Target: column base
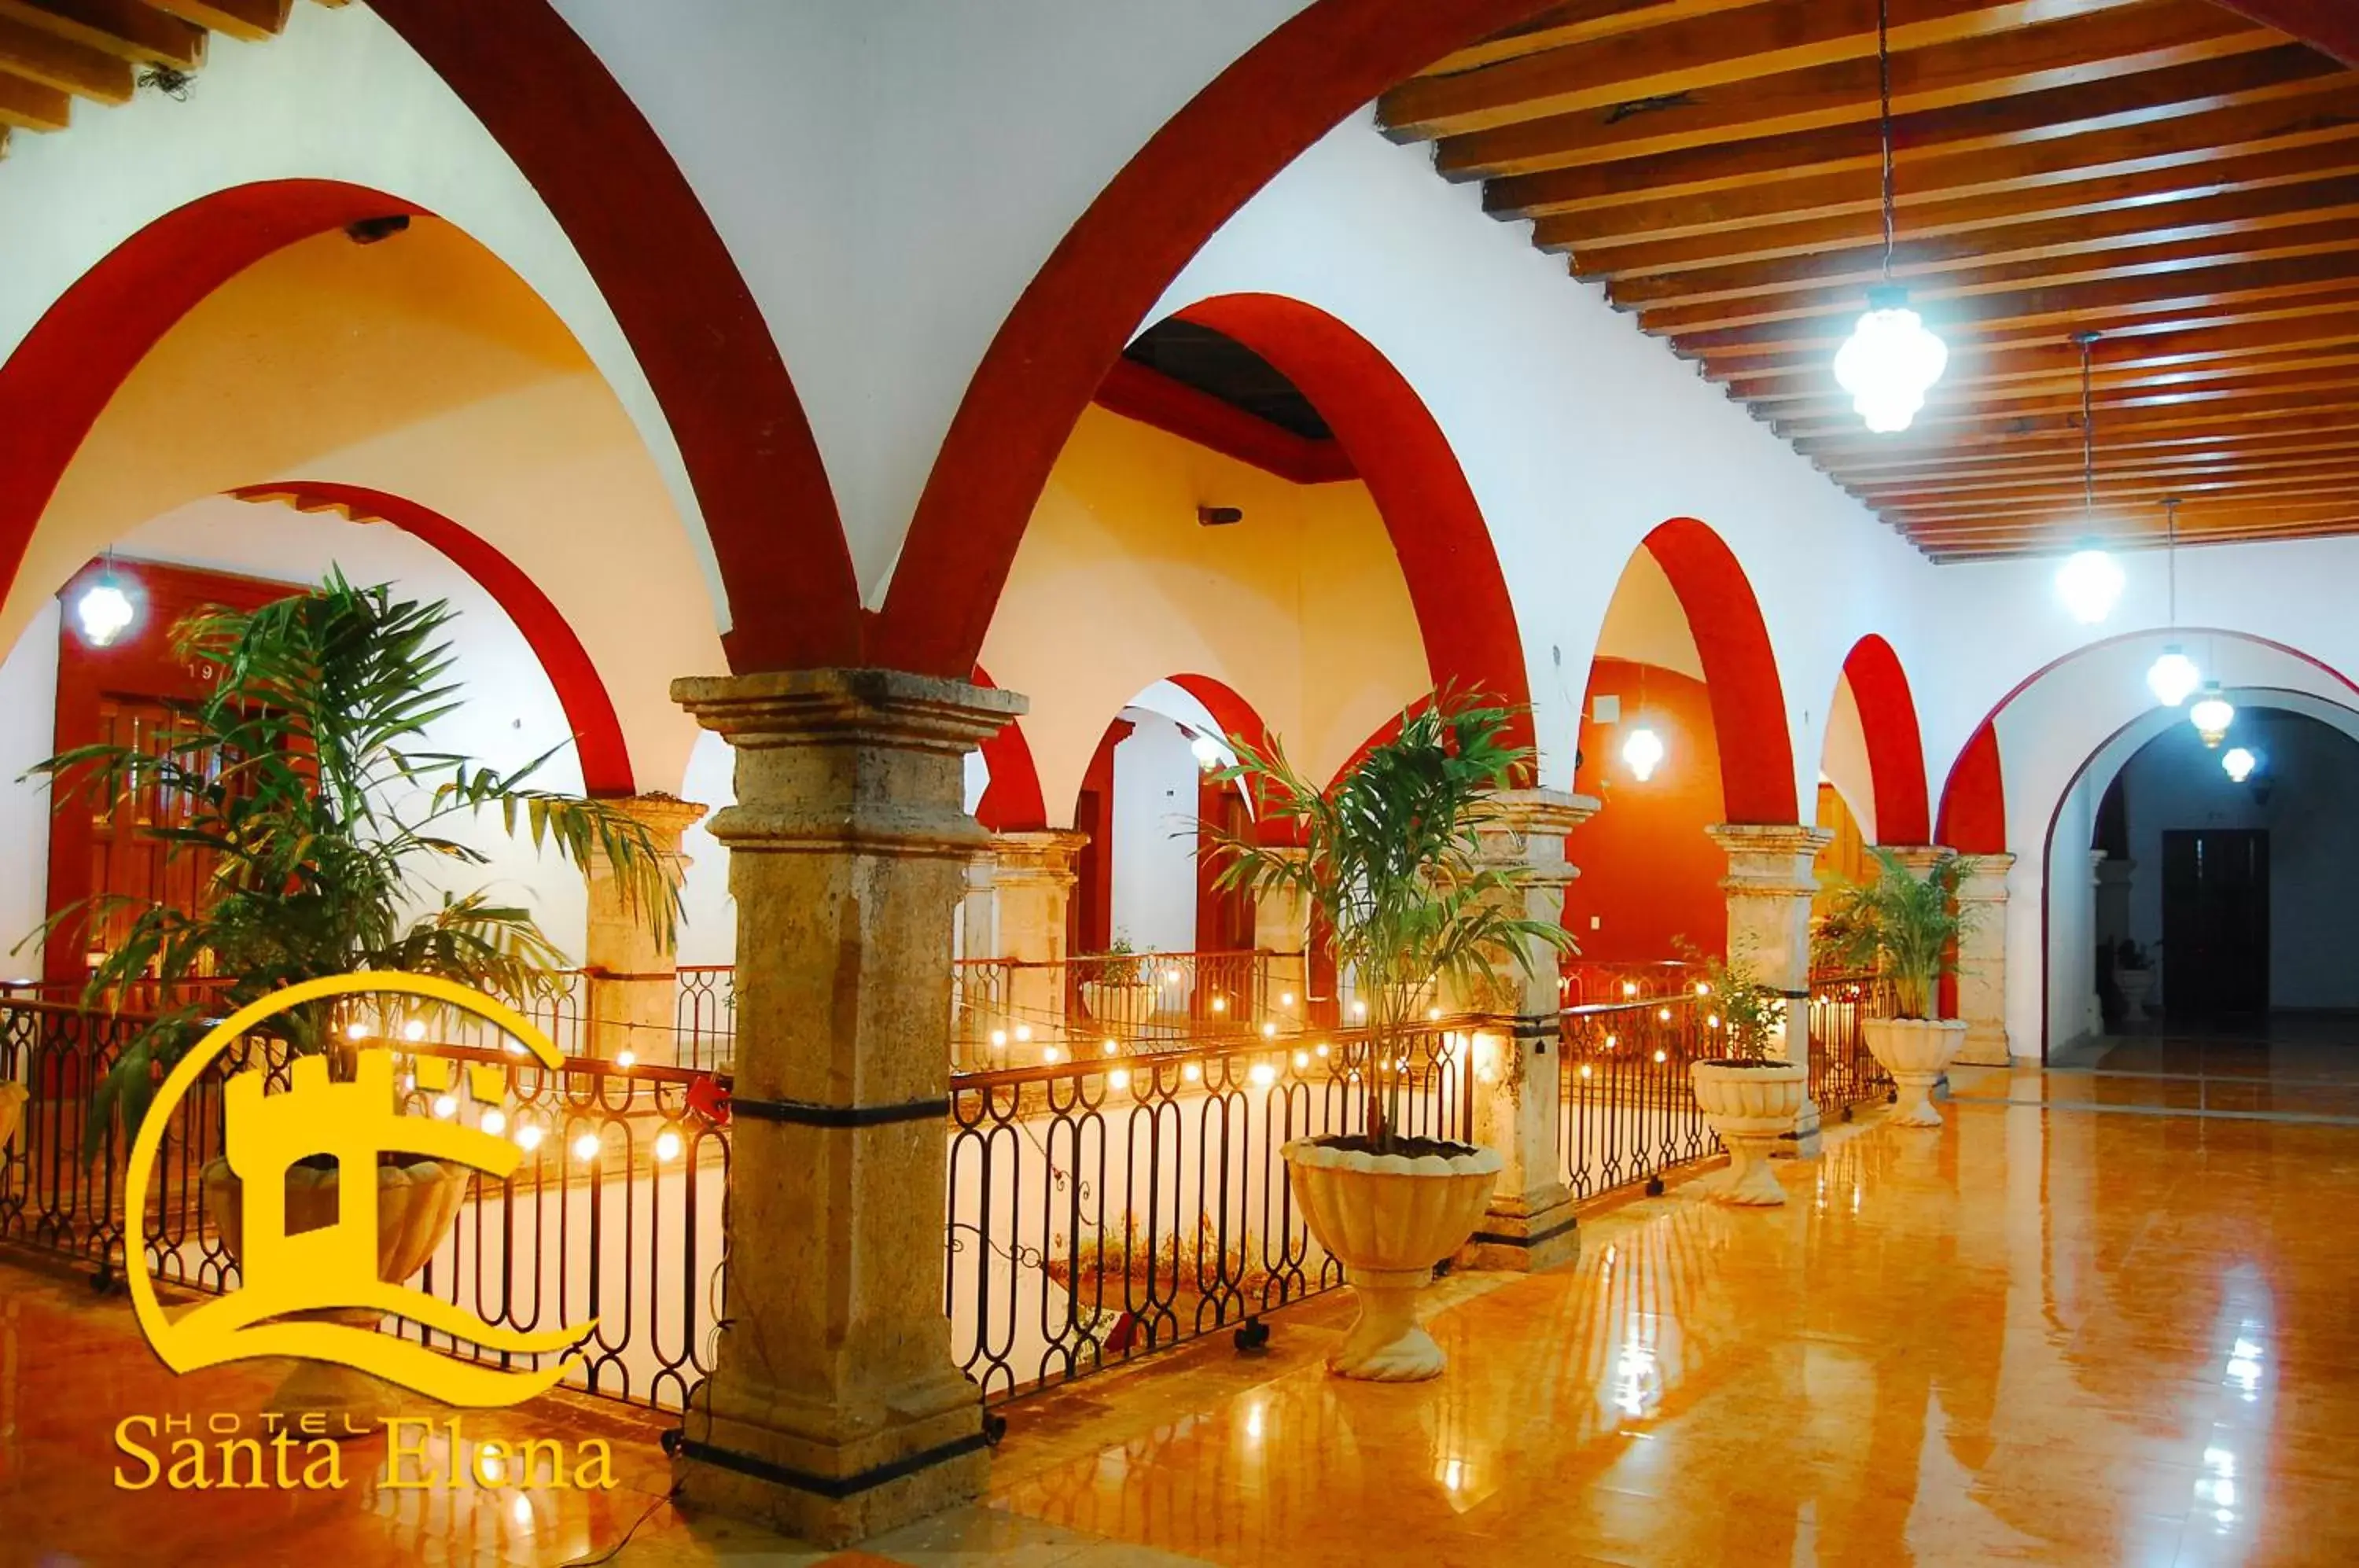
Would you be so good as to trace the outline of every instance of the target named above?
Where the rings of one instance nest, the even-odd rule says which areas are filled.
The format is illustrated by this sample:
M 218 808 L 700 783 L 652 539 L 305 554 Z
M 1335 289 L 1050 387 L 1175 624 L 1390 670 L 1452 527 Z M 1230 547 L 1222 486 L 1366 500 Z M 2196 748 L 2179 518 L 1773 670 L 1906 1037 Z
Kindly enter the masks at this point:
M 673 1473 L 683 1511 L 715 1513 L 749 1519 L 823 1548 L 839 1549 L 981 1497 L 987 1486 L 990 1459 L 978 1405 L 948 1420 L 939 1417 L 838 1448 L 764 1427 L 715 1418 L 702 1432 L 702 1412 L 691 1410 L 673 1451 Z
M 2005 1028 L 1977 1023 L 1970 1027 L 1956 1061 L 1961 1064 L 1984 1066 L 2007 1066 L 2011 1062 L 2010 1037 Z
M 1822 1151 L 1821 1113 L 1815 1102 L 1806 1098 L 1791 1131 L 1779 1137 L 1771 1151 L 1771 1158 L 1815 1158 Z
M 1528 1200 L 1497 1198 L 1485 1213 L 1475 1233 L 1455 1257 L 1456 1267 L 1477 1269 L 1519 1272 L 1538 1271 L 1574 1260 L 1580 1252 L 1574 1199 L 1562 1185 L 1537 1207 Z

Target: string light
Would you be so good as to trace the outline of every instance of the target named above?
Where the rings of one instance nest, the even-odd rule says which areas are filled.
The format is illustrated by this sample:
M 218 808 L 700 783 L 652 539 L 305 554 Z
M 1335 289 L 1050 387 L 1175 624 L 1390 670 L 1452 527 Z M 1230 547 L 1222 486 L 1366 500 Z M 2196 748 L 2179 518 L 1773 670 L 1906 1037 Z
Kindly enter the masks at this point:
M 422 1020 L 413 1018 L 405 1024 L 403 1031 L 404 1039 L 411 1042 L 422 1041 L 426 1038 L 427 1029 Z
M 661 1162 L 670 1162 L 679 1157 L 682 1149 L 682 1140 L 679 1132 L 674 1128 L 668 1127 L 658 1133 L 654 1145 L 655 1158 Z
M 527 1152 L 536 1151 L 543 1140 L 543 1131 L 537 1124 L 527 1123 L 516 1129 L 516 1140 L 521 1149 Z
M 499 1137 L 505 1132 L 507 1125 L 505 1114 L 496 1108 L 484 1110 L 479 1122 L 480 1130 L 491 1136 Z
M 438 1118 L 448 1119 L 455 1116 L 457 1110 L 457 1102 L 454 1096 L 445 1094 L 437 1097 L 432 1105 L 433 1113 Z
M 1896 234 L 1896 183 L 1892 125 L 1888 4 L 1878 0 L 1878 57 L 1884 251 L 1881 285 L 1868 290 L 1867 308 L 1836 357 L 1832 367 L 1838 383 L 1854 397 L 1854 407 L 1873 433 L 1886 434 L 1906 430 L 1924 403 L 1926 393 L 1946 370 L 1949 350 L 1908 306 L 1907 290 L 1893 282 Z
M 576 1158 L 585 1162 L 596 1160 L 601 1151 L 602 1144 L 597 1133 L 586 1131 L 578 1136 L 572 1146 L 572 1150 Z

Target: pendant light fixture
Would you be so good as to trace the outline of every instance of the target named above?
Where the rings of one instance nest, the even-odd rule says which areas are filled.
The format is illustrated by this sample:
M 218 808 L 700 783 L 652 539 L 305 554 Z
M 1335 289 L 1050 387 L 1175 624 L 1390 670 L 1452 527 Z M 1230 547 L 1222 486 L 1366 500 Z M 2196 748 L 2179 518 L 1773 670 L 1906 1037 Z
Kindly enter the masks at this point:
M 2205 682 L 2201 697 L 2190 707 L 2189 715 L 2205 746 L 2216 748 L 2225 737 L 2234 720 L 2236 709 L 2225 697 L 2218 681 Z
M 2109 616 L 2125 584 L 2122 569 L 2110 554 L 2099 547 L 2095 538 L 2093 402 L 2092 350 L 2100 334 L 2084 331 L 2072 336 L 2081 352 L 2082 412 L 2083 448 L 2084 528 L 2092 531 L 2059 571 L 2055 583 L 2069 612 L 2082 625 L 2095 626 Z
M 1878 0 L 1878 53 L 1884 252 L 1881 285 L 1869 290 L 1867 310 L 1833 361 L 1834 375 L 1872 432 L 1886 434 L 1906 430 L 1923 404 L 1926 393 L 1945 370 L 1949 353 L 1942 340 L 1925 327 L 1918 313 L 1908 308 L 1907 289 L 1893 283 L 1896 234 L 1895 159 L 1893 151 L 1888 0 Z
M 2168 644 L 2147 672 L 2147 683 L 2156 699 L 2165 707 L 2180 707 L 2198 689 L 2201 679 L 2199 669 L 2179 643 Z M 2176 590 L 2175 560 L 2176 516 L 2180 501 L 2177 496 L 2165 499 L 2167 531 L 2168 616 L 2169 628 L 2176 631 Z
M 2258 766 L 2258 758 L 2252 751 L 2241 746 L 2228 750 L 2222 758 L 2223 768 L 2233 783 L 2244 784 Z
M 1661 738 L 1645 722 L 1645 665 L 1639 665 L 1639 699 L 1636 721 L 1627 731 L 1621 748 L 1622 757 L 1638 781 L 1647 783 L 1666 757 L 1667 749 Z
M 81 593 L 73 608 L 84 640 L 94 647 L 104 648 L 114 643 L 136 619 L 136 608 L 128 592 L 117 582 L 111 550 L 105 555 L 99 578 Z

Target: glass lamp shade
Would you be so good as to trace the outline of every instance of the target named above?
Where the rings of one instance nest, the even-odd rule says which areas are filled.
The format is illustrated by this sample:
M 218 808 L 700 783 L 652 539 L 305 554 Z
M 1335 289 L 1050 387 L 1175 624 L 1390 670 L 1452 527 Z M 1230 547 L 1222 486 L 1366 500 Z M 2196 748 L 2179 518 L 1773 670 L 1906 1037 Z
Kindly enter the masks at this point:
M 1201 770 L 1208 772 L 1216 770 L 1224 765 L 1226 760 L 1223 749 L 1212 735 L 1199 733 L 1190 742 L 1191 754 Z
M 2078 550 L 2066 560 L 2057 575 L 2056 585 L 2070 613 L 2082 624 L 2094 626 L 2108 617 L 2125 586 L 2124 572 L 2110 554 L 2099 549 L 2088 548 Z
M 2158 702 L 2168 707 L 2178 707 L 2195 692 L 2202 681 L 2198 668 L 2179 645 L 2169 645 L 2150 668 L 2147 677 L 2149 687 Z
M 75 615 L 85 640 L 93 646 L 105 647 L 113 643 L 136 619 L 136 611 L 130 597 L 110 576 L 88 587 L 74 604 Z
M 1905 291 L 1879 289 L 1870 292 L 1869 307 L 1837 355 L 1832 367 L 1838 383 L 1853 397 L 1855 408 L 1873 433 L 1896 433 L 1906 430 L 1925 401 L 1926 393 L 1945 370 L 1949 353 L 1942 340 L 1925 327 L 1918 313 L 1907 307 Z
M 2224 738 L 2234 722 L 2236 709 L 2223 697 L 2216 681 L 2206 684 L 2202 697 L 2191 706 L 2189 716 L 2206 747 L 2217 747 Z
M 2234 783 L 2242 784 L 2249 778 L 2257 766 L 2258 760 L 2255 754 L 2245 747 L 2238 746 L 2228 750 L 2222 758 L 2223 767 L 2228 777 Z
M 1647 781 L 1667 755 L 1663 741 L 1649 728 L 1640 726 L 1631 731 L 1622 747 L 1623 759 L 1639 781 Z

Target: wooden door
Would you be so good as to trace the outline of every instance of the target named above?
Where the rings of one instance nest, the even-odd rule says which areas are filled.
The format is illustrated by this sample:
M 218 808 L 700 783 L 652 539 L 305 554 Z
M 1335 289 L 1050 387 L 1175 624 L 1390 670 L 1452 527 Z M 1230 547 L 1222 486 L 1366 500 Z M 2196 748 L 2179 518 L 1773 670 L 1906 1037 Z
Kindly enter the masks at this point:
M 2268 838 L 2265 830 L 2167 830 L 2163 834 L 2163 984 L 2167 1010 L 2174 1018 L 2196 1019 L 2266 1012 L 2269 996 Z

